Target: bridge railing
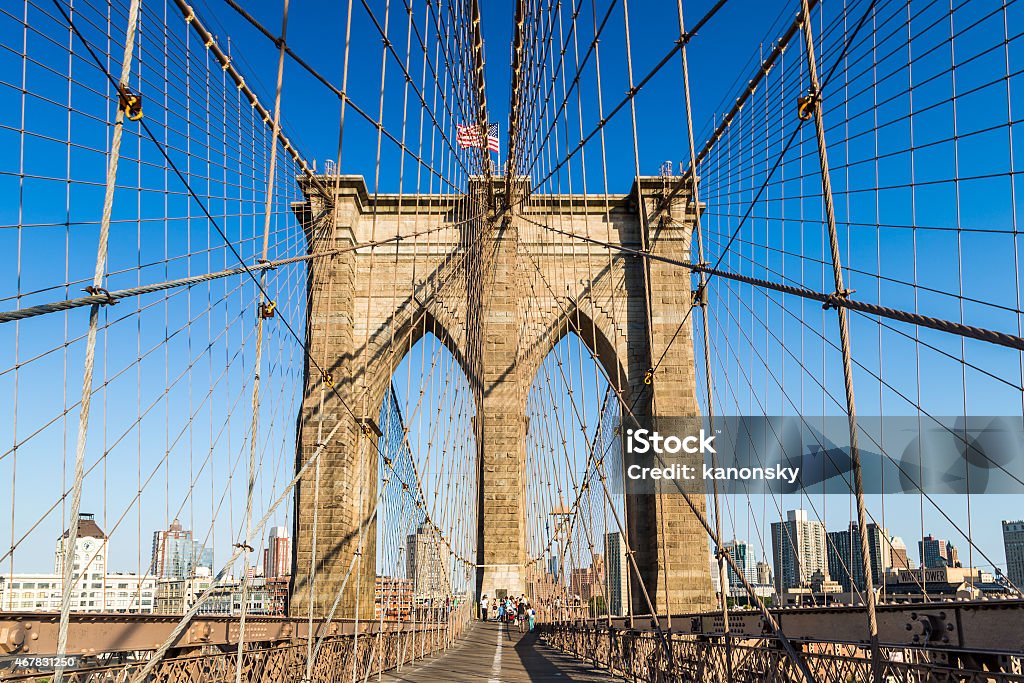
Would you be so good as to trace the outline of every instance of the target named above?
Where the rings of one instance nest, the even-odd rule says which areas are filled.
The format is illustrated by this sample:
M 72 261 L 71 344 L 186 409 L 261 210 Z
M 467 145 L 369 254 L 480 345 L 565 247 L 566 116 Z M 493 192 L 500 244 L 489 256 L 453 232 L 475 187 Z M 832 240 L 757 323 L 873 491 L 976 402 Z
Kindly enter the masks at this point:
M 365 680 L 367 676 L 402 667 L 446 648 L 460 636 L 466 621 L 461 609 L 439 623 L 417 623 L 370 620 L 357 623 L 350 620 L 314 623 L 313 635 L 315 656 L 307 678 L 308 635 L 306 619 L 252 618 L 247 631 L 247 647 L 241 659 L 241 679 L 247 683 L 280 683 L 285 680 L 318 683 L 339 680 Z M 67 653 L 75 659 L 63 675 L 66 683 L 128 683 L 135 682 L 173 622 L 169 618 L 125 615 L 74 615 L 70 632 L 88 633 L 92 643 L 72 642 Z M 197 618 L 144 680 L 151 681 L 232 681 L 236 679 L 238 624 L 227 617 Z M 52 681 L 53 667 L 48 665 L 56 614 L 0 614 L 0 633 L 7 635 L 0 657 L 0 680 L 42 683 Z
M 681 681 L 709 683 L 780 681 L 802 682 L 807 679 L 774 636 L 749 636 L 697 635 L 617 627 L 612 624 L 566 622 L 542 625 L 542 635 L 549 644 L 597 667 L 608 670 L 631 681 L 662 683 Z M 901 642 L 880 645 L 878 661 L 880 680 L 889 683 L 914 683 L 926 681 L 955 681 L 959 683 L 1007 683 L 1024 681 L 1024 653 L 935 646 L 910 646 Z M 823 683 L 847 683 L 872 680 L 873 662 L 870 648 L 865 643 L 847 643 L 830 640 L 791 640 L 800 658 L 816 682 Z

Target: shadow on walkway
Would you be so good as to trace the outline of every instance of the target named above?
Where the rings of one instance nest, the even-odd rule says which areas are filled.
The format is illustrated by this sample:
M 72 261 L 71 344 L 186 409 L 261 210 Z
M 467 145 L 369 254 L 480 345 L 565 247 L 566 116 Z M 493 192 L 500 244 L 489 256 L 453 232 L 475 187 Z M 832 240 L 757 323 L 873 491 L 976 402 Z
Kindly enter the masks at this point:
M 530 683 L 553 682 L 609 683 L 622 680 L 543 644 L 536 633 L 519 633 L 514 626 L 510 630 L 507 624 L 475 622 L 455 645 L 436 656 L 406 666 L 403 670 L 385 674 L 380 680 L 392 683 L 428 683 L 434 681 L 446 683 Z

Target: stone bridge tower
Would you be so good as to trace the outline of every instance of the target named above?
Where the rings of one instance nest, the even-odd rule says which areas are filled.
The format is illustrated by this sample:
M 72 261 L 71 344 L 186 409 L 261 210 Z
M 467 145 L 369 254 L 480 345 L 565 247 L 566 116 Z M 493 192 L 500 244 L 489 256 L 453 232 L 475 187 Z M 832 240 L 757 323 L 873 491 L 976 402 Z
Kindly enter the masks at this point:
M 323 392 L 320 374 L 308 365 L 296 467 L 301 467 L 325 435 L 338 428 L 322 454 L 316 545 L 316 616 L 323 616 L 353 566 L 338 617 L 355 617 L 357 592 L 360 617 L 373 616 L 377 455 L 361 432 L 377 432 L 375 421 L 394 370 L 405 352 L 427 331 L 433 332 L 460 363 L 475 392 L 479 474 L 478 593 L 525 593 L 525 516 L 515 484 L 524 480 L 527 391 L 547 353 L 566 333 L 575 332 L 597 357 L 609 379 L 642 423 L 656 423 L 658 416 L 693 416 L 699 413 L 695 387 L 689 273 L 679 266 L 618 252 L 566 236 L 553 249 L 550 235 L 538 240 L 537 224 L 556 214 L 558 229 L 637 251 L 646 243 L 653 254 L 687 261 L 694 209 L 686 192 L 677 196 L 652 226 L 646 220 L 667 190 L 663 178 L 638 177 L 628 195 L 534 195 L 518 209 L 502 212 L 504 183 L 496 181 L 488 210 L 488 187 L 471 180 L 469 195 L 370 195 L 361 176 L 327 176 L 320 179 L 335 195 L 334 217 L 328 216 L 315 192 L 296 210 L 304 222 L 311 252 L 336 251 L 335 255 L 310 262 L 307 329 L 311 359 L 328 368 L 337 391 L 365 422 L 359 428 L 342 408 L 333 392 Z M 655 610 L 681 612 L 711 608 L 713 596 L 705 533 L 681 495 L 627 497 L 627 539 Z M 314 505 L 313 471 L 297 487 L 292 602 L 293 615 L 307 613 Z M 393 241 L 374 249 L 353 246 L 436 228 L 426 239 Z M 539 268 L 548 287 L 524 291 L 521 282 Z M 640 586 L 633 580 L 633 613 L 649 611 Z M 533 313 L 525 332 L 519 316 L 526 297 Z M 657 363 L 657 381 L 645 386 L 644 373 Z M 355 555 L 362 534 L 363 553 Z M 511 182 L 513 193 L 525 189 Z

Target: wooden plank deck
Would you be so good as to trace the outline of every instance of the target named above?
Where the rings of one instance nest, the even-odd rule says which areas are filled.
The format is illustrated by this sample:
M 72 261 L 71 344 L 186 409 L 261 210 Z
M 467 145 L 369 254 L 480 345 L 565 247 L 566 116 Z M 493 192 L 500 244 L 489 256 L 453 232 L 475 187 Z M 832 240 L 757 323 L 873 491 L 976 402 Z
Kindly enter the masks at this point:
M 422 683 L 434 681 L 448 683 L 513 683 L 562 682 L 606 683 L 622 680 L 541 643 L 536 633 L 519 633 L 514 626 L 510 630 L 507 624 L 475 622 L 459 642 L 439 655 L 382 676 L 381 681 L 392 683 Z

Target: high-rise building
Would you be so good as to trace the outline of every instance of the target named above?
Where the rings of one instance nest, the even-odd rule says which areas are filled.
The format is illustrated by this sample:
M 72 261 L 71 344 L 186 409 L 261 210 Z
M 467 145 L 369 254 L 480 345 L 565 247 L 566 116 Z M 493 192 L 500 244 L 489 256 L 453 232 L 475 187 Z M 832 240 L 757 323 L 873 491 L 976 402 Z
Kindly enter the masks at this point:
M 201 543 L 193 539 L 192 531 L 183 529 L 179 521 L 175 518 L 168 529 L 154 532 L 150 572 L 156 579 L 183 579 L 195 574 L 196 568 L 201 566 L 213 570 L 213 550 L 204 548 Z
M 957 550 L 949 541 L 935 538 L 929 534 L 918 542 L 921 562 L 923 568 L 960 567 Z
M 291 571 L 291 543 L 287 531 L 284 527 L 277 526 L 270 529 L 266 547 L 264 551 L 263 572 L 265 577 L 272 578 L 289 576 Z
M 866 590 L 866 579 L 864 575 L 862 547 L 859 526 L 856 522 L 850 522 L 849 529 L 841 531 L 828 532 L 827 556 L 830 577 L 841 585 L 844 591 L 852 591 L 854 587 L 859 590 Z M 873 584 L 876 588 L 882 584 L 884 575 L 892 565 L 889 535 L 887 530 L 871 522 L 867 527 Z
M 758 578 L 757 573 L 756 561 L 753 555 L 752 549 L 746 541 L 734 539 L 723 544 L 724 549 L 728 550 L 740 569 L 743 578 L 750 584 L 756 583 Z M 742 586 L 742 582 L 732 566 L 727 564 L 727 574 L 730 587 Z
M 569 588 L 570 594 L 579 598 L 583 604 L 588 604 L 591 599 L 597 596 L 603 596 L 605 587 L 605 561 L 603 555 L 597 553 L 593 556 L 591 565 L 586 567 L 574 567 L 570 575 Z
M 1002 521 L 1002 530 L 1007 569 L 1006 576 L 1011 583 L 1018 588 L 1024 588 L 1024 519 L 1015 521 Z
M 605 534 L 605 552 L 608 588 L 607 595 L 608 609 L 610 614 L 614 616 L 623 616 L 627 614 L 629 609 L 629 590 L 628 586 L 629 574 L 628 560 L 624 541 L 621 533 L 617 531 Z
M 915 569 L 915 564 L 908 554 L 908 550 L 906 545 L 902 538 L 898 536 L 892 536 L 890 539 L 890 546 L 891 568 L 894 571 Z
M 781 595 L 786 588 L 794 588 L 809 583 L 814 572 L 820 571 L 825 579 L 829 579 L 827 562 L 825 526 L 818 520 L 808 520 L 806 510 L 796 509 L 787 512 L 787 520 L 772 523 L 773 558 L 776 590 Z
M 436 532 L 432 532 L 421 524 L 415 533 L 407 536 L 406 547 L 407 578 L 412 579 L 414 592 L 416 599 L 440 599 L 449 595 L 450 591 L 444 564 L 441 544 Z

